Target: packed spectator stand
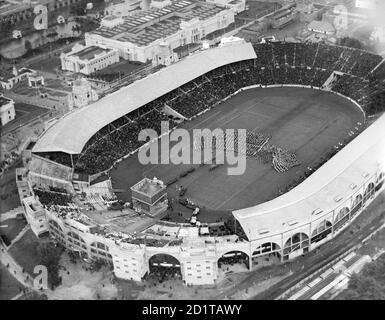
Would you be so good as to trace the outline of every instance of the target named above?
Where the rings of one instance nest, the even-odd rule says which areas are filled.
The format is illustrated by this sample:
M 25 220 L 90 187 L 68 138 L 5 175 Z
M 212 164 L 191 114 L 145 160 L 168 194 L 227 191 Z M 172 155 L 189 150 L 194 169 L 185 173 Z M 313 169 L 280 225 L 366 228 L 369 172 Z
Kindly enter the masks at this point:
M 153 129 L 159 133 L 161 120 L 166 120 L 170 121 L 170 130 L 177 124 L 164 113 L 164 107 L 167 106 L 189 120 L 214 107 L 222 101 L 244 87 L 255 85 L 259 86 L 291 84 L 321 88 L 330 77 L 334 76 L 330 89 L 351 98 L 359 103 L 368 115 L 382 111 L 385 98 L 384 81 L 385 67 L 380 56 L 361 50 L 344 47 L 328 45 L 321 43 L 297 43 L 273 42 L 253 45 L 258 58 L 229 64 L 210 71 L 195 79 L 105 126 L 91 138 L 85 146 L 81 154 L 74 156 L 72 162 L 61 154 L 51 154 L 50 159 L 66 165 L 73 163 L 75 171 L 90 174 L 94 174 L 107 170 L 112 167 L 117 160 L 135 151 L 148 141 L 138 141 L 138 134 L 143 129 Z M 284 159 L 276 165 L 282 169 L 288 166 Z M 274 158 L 262 151 L 263 158 Z

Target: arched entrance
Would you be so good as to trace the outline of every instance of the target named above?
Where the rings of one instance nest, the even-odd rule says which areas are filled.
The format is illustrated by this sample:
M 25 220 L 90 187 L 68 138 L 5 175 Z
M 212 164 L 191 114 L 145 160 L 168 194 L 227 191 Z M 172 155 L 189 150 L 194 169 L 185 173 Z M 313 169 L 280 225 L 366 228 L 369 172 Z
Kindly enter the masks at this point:
M 281 247 L 277 244 L 273 242 L 267 242 L 262 244 L 255 249 L 252 254 L 252 267 L 260 267 L 277 263 L 281 261 Z
M 168 254 L 154 254 L 149 260 L 149 272 L 148 277 L 157 279 L 161 283 L 168 280 L 175 279 L 182 279 L 181 269 L 181 265 L 178 259 Z
M 364 203 L 368 200 L 373 196 L 375 191 L 375 187 L 374 183 L 369 183 L 369 184 L 366 189 L 364 193 L 364 200 L 363 198 Z
M 363 198 L 361 194 L 358 194 L 354 199 L 352 205 L 351 213 L 351 217 L 354 217 L 362 207 L 363 203 Z
M 303 250 L 303 253 L 307 253 L 309 249 L 309 236 L 304 233 L 296 233 L 286 241 L 283 252 L 284 258 L 285 261 L 289 258 L 289 254 L 301 249 Z
M 336 231 L 342 227 L 347 223 L 348 223 L 350 216 L 350 211 L 348 207 L 343 207 L 343 208 L 339 210 L 334 220 L 334 231 Z
M 218 268 L 225 272 L 234 269 L 234 271 L 237 267 L 241 269 L 245 268 L 249 270 L 249 256 L 245 253 L 241 251 L 231 251 L 222 255 L 218 260 Z M 240 271 L 242 270 L 237 270 Z
M 328 236 L 332 231 L 332 224 L 331 222 L 327 220 L 323 220 L 317 225 L 316 229 L 313 230 L 311 238 L 311 243 L 316 243 L 322 240 Z

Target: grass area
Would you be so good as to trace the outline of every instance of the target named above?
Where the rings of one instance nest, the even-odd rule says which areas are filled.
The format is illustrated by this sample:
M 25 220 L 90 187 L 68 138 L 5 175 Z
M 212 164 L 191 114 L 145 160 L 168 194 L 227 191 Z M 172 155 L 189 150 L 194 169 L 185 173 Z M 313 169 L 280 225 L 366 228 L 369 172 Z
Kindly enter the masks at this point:
M 4 213 L 19 206 L 20 205 L 20 201 L 16 184 L 15 173 L 15 168 L 23 165 L 20 160 L 15 166 L 11 168 L 4 174 L 0 180 L 0 214 Z
M 7 269 L 6 267 L 1 264 L 0 265 L 0 300 L 8 300 L 12 298 L 20 292 L 20 291 L 23 287 L 11 274 Z
M 28 67 L 32 69 L 46 72 L 55 73 L 56 73 L 56 69 L 60 70 L 61 66 L 61 62 L 60 60 L 59 53 L 58 53 L 53 56 L 48 57 L 45 59 L 43 64 L 41 61 L 30 64 Z
M 49 111 L 50 110 L 33 105 L 22 103 L 15 103 L 16 118 L 8 123 L 1 128 L 5 132 L 9 132 L 15 129 L 24 125 L 28 122 Z M 16 89 L 15 92 L 19 94 L 25 94 L 26 92 L 30 92 L 30 96 L 35 97 L 36 93 L 35 89 L 32 89 L 24 87 L 21 91 Z
M 0 225 L 0 235 L 3 239 L 4 243 L 7 245 L 9 245 L 23 229 L 27 224 L 26 220 L 24 219 L 8 219 L 6 220 L 1 222 Z
M 26 272 L 32 275 L 34 270 L 35 266 L 39 264 L 38 248 L 39 244 L 42 240 L 36 237 L 31 230 L 28 230 L 19 241 L 16 242 L 9 250 L 9 252 L 19 265 L 24 268 Z
M 123 160 L 110 172 L 114 188 L 128 190 L 117 194 L 122 201 L 131 201 L 131 192 L 128 188 L 146 176 L 150 178 L 156 177 L 163 181 L 170 181 L 175 178 L 176 182 L 167 188 L 168 196 L 177 200 L 176 185 L 188 188 L 184 196 L 200 206 L 208 209 L 224 211 L 251 206 L 273 199 L 288 186 L 303 176 L 309 166 L 314 167 L 334 145 L 348 137 L 348 132 L 356 125 L 357 121 L 362 121 L 362 113 L 347 100 L 334 95 L 308 89 L 296 88 L 279 88 L 261 89 L 257 88 L 242 92 L 201 116 L 181 126 L 190 132 L 194 129 L 243 129 L 272 135 L 269 144 L 288 149 L 295 153 L 300 165 L 284 173 L 277 173 L 270 163 L 264 163 L 253 157 L 247 157 L 244 174 L 230 177 L 227 172 L 228 164 L 224 164 L 214 170 L 210 170 L 210 165 L 198 166 L 196 170 L 183 177 L 179 174 L 192 165 L 184 164 L 175 165 L 172 158 L 169 164 L 155 164 L 141 165 L 136 155 Z M 213 212 L 206 209 L 199 214 L 199 221 L 216 221 L 220 216 L 214 217 Z M 185 145 L 192 150 L 192 143 L 188 140 Z M 186 215 L 180 216 L 174 218 L 186 219 Z M 160 154 L 169 151 L 160 149 Z M 175 146 L 170 142 L 170 149 Z M 180 210 L 175 205 L 176 213 Z

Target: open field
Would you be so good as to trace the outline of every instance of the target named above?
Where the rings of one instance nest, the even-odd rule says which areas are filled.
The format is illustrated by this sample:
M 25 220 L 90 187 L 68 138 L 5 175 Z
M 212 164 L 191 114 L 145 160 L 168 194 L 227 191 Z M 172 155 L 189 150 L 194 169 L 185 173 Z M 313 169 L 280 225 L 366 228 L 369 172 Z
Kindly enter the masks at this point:
M 227 176 L 227 164 L 223 165 L 209 172 L 210 165 L 199 166 L 195 164 L 196 170 L 179 180 L 168 188 L 168 194 L 172 197 L 176 197 L 176 190 L 175 185 L 187 187 L 187 192 L 185 196 L 201 206 L 217 210 L 231 210 L 255 205 L 275 198 L 281 190 L 303 174 L 307 167 L 314 165 L 335 145 L 345 140 L 348 136 L 348 132 L 356 126 L 358 122 L 364 122 L 363 113 L 347 100 L 331 93 L 302 88 L 271 88 L 267 89 L 255 88 L 241 93 L 201 116 L 190 122 L 181 126 L 190 131 L 195 128 L 245 129 L 272 135 L 269 143 L 293 151 L 302 164 L 284 173 L 277 173 L 270 163 L 263 164 L 255 158 L 247 158 L 245 172 L 238 176 Z M 187 164 L 176 165 L 172 164 L 156 164 L 140 165 L 137 154 L 119 163 L 111 173 L 114 188 L 127 190 L 117 195 L 124 201 L 131 201 L 131 196 L 129 188 L 144 176 L 151 178 L 155 176 L 164 181 L 169 181 L 192 166 Z M 192 142 L 182 148 L 193 148 Z M 159 152 L 169 152 L 163 150 Z
M 10 254 L 21 267 L 25 269 L 28 274 L 33 275 L 33 271 L 35 266 L 39 264 L 38 247 L 42 240 L 37 238 L 31 230 L 28 230 L 21 238 L 20 240 L 15 243 L 9 250 Z
M 11 299 L 19 293 L 21 288 L 23 288 L 23 287 L 11 274 L 7 269 L 6 267 L 1 264 L 0 265 L 0 300 L 7 300 Z
M 9 219 L 2 221 L 0 224 L 0 237 L 2 237 L 6 245 L 9 245 L 17 236 L 23 229 L 26 225 L 27 223 L 25 219 Z
M 22 126 L 33 119 L 49 111 L 50 110 L 33 105 L 29 105 L 24 103 L 20 103 L 18 102 L 16 103 L 15 104 L 15 109 L 16 115 L 15 119 L 9 122 L 4 126 L 0 127 L 3 134 L 11 131 L 21 126 Z

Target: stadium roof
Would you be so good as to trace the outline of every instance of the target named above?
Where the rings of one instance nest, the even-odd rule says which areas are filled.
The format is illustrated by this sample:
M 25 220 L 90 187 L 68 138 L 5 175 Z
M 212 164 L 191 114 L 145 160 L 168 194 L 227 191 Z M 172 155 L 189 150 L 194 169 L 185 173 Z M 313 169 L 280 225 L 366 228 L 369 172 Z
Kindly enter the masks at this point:
M 218 67 L 234 62 L 256 58 L 255 51 L 250 43 L 243 43 L 241 44 L 232 44 L 196 53 L 149 76 L 106 96 L 100 100 L 83 108 L 72 111 L 49 128 L 37 142 L 32 151 L 35 152 L 49 152 L 60 151 L 72 154 L 79 154 L 88 140 L 99 130 L 111 122 L 192 80 Z
M 322 216 L 334 210 L 338 211 L 346 205 L 350 210 L 351 204 L 350 196 L 355 193 L 363 195 L 363 190 L 358 188 L 371 178 L 382 164 L 374 160 L 383 158 L 385 163 L 385 114 L 375 122 L 352 141 L 308 178 L 296 187 L 287 193 L 272 200 L 253 207 L 234 211 L 233 214 L 241 225 L 249 240 L 261 238 L 261 234 L 265 234 L 270 237 L 277 234 L 283 233 L 315 221 L 320 222 L 324 219 Z M 320 210 L 324 212 L 317 217 L 315 212 Z M 341 199 L 349 199 L 347 204 Z M 276 224 L 280 220 L 283 224 Z

